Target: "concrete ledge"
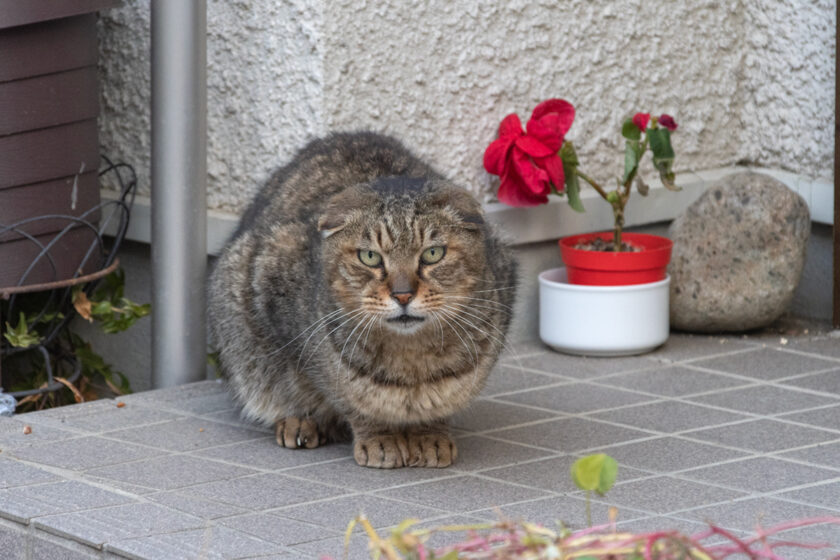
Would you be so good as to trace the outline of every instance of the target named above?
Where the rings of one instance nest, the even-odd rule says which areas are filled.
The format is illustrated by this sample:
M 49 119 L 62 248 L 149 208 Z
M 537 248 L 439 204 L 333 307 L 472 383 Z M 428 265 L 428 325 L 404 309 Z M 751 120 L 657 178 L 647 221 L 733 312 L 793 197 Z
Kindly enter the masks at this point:
M 750 169 L 773 176 L 801 195 L 809 206 L 813 221 L 829 225 L 833 224 L 833 183 L 827 180 L 818 180 L 777 169 L 733 166 L 678 174 L 677 183 L 684 189 L 677 193 L 666 191 L 655 177 L 645 177 L 651 188 L 648 197 L 641 203 L 637 200 L 630 201 L 625 222 L 628 227 L 639 226 L 672 220 L 705 191 L 711 183 L 730 174 Z M 485 208 L 491 220 L 500 225 L 515 245 L 550 240 L 572 234 L 608 229 L 612 221 L 611 211 L 592 188 L 584 187 L 581 197 L 587 211 L 583 215 L 572 210 L 564 198 L 553 197 L 548 204 L 531 208 L 514 208 L 498 203 L 485 204 Z M 217 255 L 235 229 L 239 219 L 238 214 L 208 210 L 207 226 L 208 254 Z M 149 197 L 137 196 L 133 210 L 127 239 L 149 243 L 151 235 L 150 223 L 151 203 Z M 113 191 L 102 190 L 103 198 L 112 199 L 116 196 Z

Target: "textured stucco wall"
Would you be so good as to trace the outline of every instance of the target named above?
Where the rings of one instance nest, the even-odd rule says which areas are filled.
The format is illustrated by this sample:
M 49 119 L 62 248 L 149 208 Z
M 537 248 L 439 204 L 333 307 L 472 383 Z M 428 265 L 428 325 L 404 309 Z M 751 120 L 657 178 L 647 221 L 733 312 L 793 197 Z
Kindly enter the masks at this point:
M 604 180 L 621 170 L 619 122 L 635 109 L 671 112 L 682 126 L 674 139 L 680 169 L 701 169 L 745 161 L 820 177 L 831 177 L 833 113 L 834 7 L 831 1 L 773 0 L 646 2 L 639 0 L 485 0 L 404 2 L 400 0 L 266 0 L 232 1 L 211 0 L 208 4 L 209 207 L 239 211 L 271 169 L 285 162 L 306 140 L 330 130 L 370 128 L 395 134 L 444 172 L 477 193 L 491 193 L 496 183 L 481 168 L 481 156 L 503 116 L 514 111 L 526 120 L 533 105 L 547 97 L 564 97 L 575 104 L 579 114 L 568 137 L 577 143 L 586 169 Z M 149 138 L 149 1 L 127 1 L 125 6 L 103 14 L 101 28 L 103 93 L 102 142 L 104 151 L 138 167 L 142 192 L 148 192 Z

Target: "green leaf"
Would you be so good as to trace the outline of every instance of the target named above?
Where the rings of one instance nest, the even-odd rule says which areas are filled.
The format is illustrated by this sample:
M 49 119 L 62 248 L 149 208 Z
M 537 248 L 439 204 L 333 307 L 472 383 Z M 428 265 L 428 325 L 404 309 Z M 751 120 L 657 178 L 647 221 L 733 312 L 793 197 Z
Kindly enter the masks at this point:
M 678 191 L 682 189 L 674 184 L 675 175 L 672 169 L 673 163 L 675 156 L 670 139 L 670 130 L 663 128 L 656 128 L 648 131 L 648 137 L 653 155 L 653 162 L 655 167 L 659 172 L 661 181 L 666 188 L 673 191 Z
M 637 140 L 627 140 L 625 148 L 625 167 L 622 182 L 626 183 L 628 179 L 638 166 L 641 158 L 642 152 L 641 143 Z
M 641 130 L 633 123 L 632 119 L 628 119 L 623 123 L 621 132 L 623 137 L 629 140 L 635 140 L 637 141 L 641 139 Z
M 562 145 L 560 152 L 560 156 L 563 163 L 563 167 L 565 179 L 565 191 L 567 195 L 569 204 L 576 212 L 585 212 L 585 208 L 582 204 L 580 197 L 580 189 L 579 178 L 576 171 L 579 161 L 572 143 L 568 141 Z
M 573 480 L 578 487 L 584 490 L 595 491 L 601 495 L 605 494 L 613 485 L 615 481 L 617 473 L 617 464 L 614 459 L 605 454 L 596 454 L 583 457 L 579 459 L 572 465 L 571 472 Z
M 40 342 L 41 338 L 39 334 L 35 331 L 30 331 L 25 314 L 21 311 L 19 315 L 19 320 L 17 324 L 14 328 L 7 322 L 5 323 L 6 329 L 4 336 L 12 347 L 25 348 L 36 345 Z

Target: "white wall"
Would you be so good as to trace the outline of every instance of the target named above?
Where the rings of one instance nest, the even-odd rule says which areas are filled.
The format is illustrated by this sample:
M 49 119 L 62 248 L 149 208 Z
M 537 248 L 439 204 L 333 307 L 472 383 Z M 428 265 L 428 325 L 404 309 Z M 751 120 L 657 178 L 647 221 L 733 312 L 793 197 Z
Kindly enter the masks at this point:
M 678 170 L 707 169 L 742 162 L 784 169 L 821 179 L 832 177 L 833 133 L 834 3 L 828 0 L 772 0 L 645 2 L 638 0 L 435 0 L 408 2 L 401 0 L 209 0 L 208 5 L 209 207 L 239 211 L 272 169 L 282 164 L 307 140 L 331 130 L 371 128 L 395 134 L 442 171 L 477 193 L 491 194 L 496 184 L 481 168 L 481 156 L 503 116 L 516 111 L 524 121 L 535 104 L 548 97 L 564 97 L 577 106 L 578 116 L 569 136 L 578 146 L 586 169 L 604 181 L 621 169 L 619 123 L 636 109 L 673 113 L 681 126 L 674 138 Z M 123 7 L 106 12 L 101 18 L 102 151 L 138 167 L 142 193 L 149 190 L 149 1 L 127 1 Z

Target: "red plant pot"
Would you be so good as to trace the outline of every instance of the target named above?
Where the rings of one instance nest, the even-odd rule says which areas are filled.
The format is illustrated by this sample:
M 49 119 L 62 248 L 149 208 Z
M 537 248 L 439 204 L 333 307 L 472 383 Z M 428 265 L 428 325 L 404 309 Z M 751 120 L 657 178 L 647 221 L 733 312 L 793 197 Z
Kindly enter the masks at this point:
M 559 241 L 561 256 L 567 269 L 568 279 L 570 284 L 607 286 L 640 284 L 661 281 L 666 277 L 666 268 L 670 260 L 673 243 L 670 239 L 648 234 L 622 233 L 622 241 L 641 250 L 634 252 L 597 251 L 576 249 L 576 245 L 599 238 L 612 242 L 613 232 L 600 232 L 567 237 Z

